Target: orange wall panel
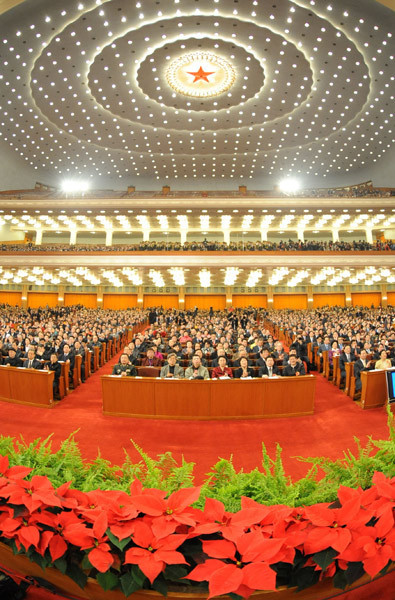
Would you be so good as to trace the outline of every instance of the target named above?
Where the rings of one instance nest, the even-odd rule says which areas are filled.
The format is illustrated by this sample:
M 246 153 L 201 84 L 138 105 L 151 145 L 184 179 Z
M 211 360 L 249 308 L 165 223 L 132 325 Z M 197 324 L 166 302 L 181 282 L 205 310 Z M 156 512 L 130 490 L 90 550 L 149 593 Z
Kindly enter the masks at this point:
M 133 308 L 137 306 L 137 294 L 103 294 L 103 309 L 112 309 L 116 310 L 123 309 Z
M 365 292 L 361 293 L 351 293 L 352 299 L 352 306 L 364 306 L 369 307 L 372 305 L 375 307 L 379 307 L 381 304 L 381 292 Z
M 205 310 L 209 310 L 211 306 L 215 310 L 224 310 L 226 306 L 226 295 L 205 295 L 185 295 L 185 310 L 191 310 L 196 306 L 200 309 Z
M 345 293 L 330 293 L 326 294 L 322 293 L 323 294 L 313 294 L 313 308 L 323 307 L 324 306 L 345 306 Z
M 80 304 L 87 308 L 97 308 L 97 294 L 71 293 L 64 293 L 64 306 L 70 306 Z
M 307 309 L 307 294 L 275 294 L 273 297 L 273 309 Z
M 22 293 L 20 292 L 4 291 L 0 291 L 0 304 L 8 304 L 12 306 L 21 306 L 21 302 Z
M 232 306 L 235 308 L 244 308 L 250 306 L 260 308 L 267 308 L 267 296 L 260 294 L 233 294 L 232 297 Z
M 143 300 L 143 307 L 147 308 L 155 306 L 161 306 L 165 309 L 174 308 L 178 308 L 178 295 L 152 294 L 145 294 Z
M 28 292 L 27 305 L 30 308 L 36 308 L 49 306 L 50 307 L 56 307 L 58 303 L 58 295 L 56 292 L 52 293 L 38 292 Z
M 388 292 L 387 295 L 387 305 L 390 306 L 395 306 L 395 292 Z

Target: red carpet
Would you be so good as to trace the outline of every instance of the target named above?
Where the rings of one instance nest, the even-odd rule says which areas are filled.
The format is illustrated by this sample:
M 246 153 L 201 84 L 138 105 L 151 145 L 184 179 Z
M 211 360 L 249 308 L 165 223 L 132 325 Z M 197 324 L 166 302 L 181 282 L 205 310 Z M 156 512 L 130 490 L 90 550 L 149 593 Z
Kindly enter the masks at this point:
M 261 444 L 263 440 L 270 453 L 274 455 L 276 441 L 281 444 L 287 473 L 297 479 L 306 473 L 308 466 L 292 457 L 324 455 L 331 458 L 341 458 L 344 449 L 356 450 L 353 436 L 358 436 L 364 444 L 367 435 L 371 434 L 376 438 L 387 438 L 386 411 L 382 408 L 363 411 L 340 391 L 321 376 L 317 376 L 317 384 L 315 414 L 310 416 L 256 421 L 205 421 L 201 422 L 145 420 L 103 416 L 101 410 L 101 392 L 100 375 L 111 372 L 114 358 L 53 409 L 44 409 L 1 402 L 2 416 L 1 434 L 14 435 L 22 434 L 27 442 L 54 432 L 54 448 L 74 430 L 79 429 L 76 437 L 85 458 L 93 460 L 99 449 L 103 457 L 117 464 L 123 462 L 123 447 L 137 460 L 138 455 L 130 442 L 130 437 L 149 454 L 155 456 L 169 449 L 178 460 L 183 454 L 185 459 L 196 463 L 195 471 L 198 481 L 220 457 L 228 458 L 233 454 L 235 467 L 249 470 L 261 464 Z

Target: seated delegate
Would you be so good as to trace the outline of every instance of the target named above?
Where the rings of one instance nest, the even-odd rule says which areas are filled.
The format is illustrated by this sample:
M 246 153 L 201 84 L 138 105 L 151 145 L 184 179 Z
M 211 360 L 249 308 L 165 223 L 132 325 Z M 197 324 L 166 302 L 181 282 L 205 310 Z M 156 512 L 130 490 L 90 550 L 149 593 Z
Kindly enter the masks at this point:
M 246 379 L 253 378 L 254 376 L 254 370 L 250 367 L 248 363 L 248 359 L 246 357 L 242 357 L 238 360 L 240 360 L 240 365 L 238 369 L 236 369 L 235 374 L 235 378 L 240 379 Z
M 185 379 L 209 379 L 209 372 L 207 368 L 201 364 L 201 360 L 199 355 L 194 355 L 192 359 L 192 366 L 188 367 L 185 371 Z
M 120 362 L 113 367 L 112 375 L 125 376 L 136 376 L 137 372 L 136 368 L 130 363 L 128 355 L 124 352 L 120 357 Z
M 275 364 L 274 360 L 272 356 L 270 356 L 266 359 L 266 363 L 259 371 L 259 376 L 263 378 L 276 378 L 282 375 L 279 369 Z
M 169 353 L 167 359 L 167 363 L 161 369 L 160 373 L 160 377 L 163 378 L 184 379 L 184 370 L 177 362 L 177 357 L 176 353 Z
M 218 360 L 218 366 L 213 368 L 212 373 L 212 379 L 228 379 L 233 378 L 233 374 L 232 369 L 227 366 L 227 360 L 224 356 L 220 356 Z

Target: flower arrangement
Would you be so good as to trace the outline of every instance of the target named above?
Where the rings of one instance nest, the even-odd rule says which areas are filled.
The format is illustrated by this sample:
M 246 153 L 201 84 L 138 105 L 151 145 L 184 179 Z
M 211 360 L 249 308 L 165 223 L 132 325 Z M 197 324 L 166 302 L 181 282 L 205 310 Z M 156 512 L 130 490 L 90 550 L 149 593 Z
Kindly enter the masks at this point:
M 183 488 L 168 495 L 165 490 L 143 487 L 139 480 L 134 480 L 127 492 L 122 490 L 97 490 L 85 492 L 75 489 L 67 482 L 56 488 L 45 475 L 32 475 L 31 469 L 22 465 L 10 466 L 8 456 L 0 456 L 0 540 L 10 546 L 15 553 L 23 553 L 43 568 L 51 565 L 70 577 L 83 589 L 89 576 L 95 578 L 104 590 L 121 589 L 126 597 L 139 589 L 153 589 L 166 595 L 170 585 L 206 586 L 209 598 L 228 593 L 247 599 L 255 590 L 273 590 L 282 585 L 305 589 L 325 577 L 332 577 L 335 586 L 342 588 L 358 579 L 365 573 L 373 577 L 389 568 L 395 559 L 395 529 L 394 525 L 395 479 L 378 472 L 373 475 L 373 485 L 366 490 L 339 486 L 336 502 L 300 507 L 281 505 L 267 506 L 245 497 L 241 499 L 241 509 L 233 513 L 226 511 L 223 503 L 214 498 L 207 498 L 202 509 L 194 507 L 200 495 L 200 487 Z

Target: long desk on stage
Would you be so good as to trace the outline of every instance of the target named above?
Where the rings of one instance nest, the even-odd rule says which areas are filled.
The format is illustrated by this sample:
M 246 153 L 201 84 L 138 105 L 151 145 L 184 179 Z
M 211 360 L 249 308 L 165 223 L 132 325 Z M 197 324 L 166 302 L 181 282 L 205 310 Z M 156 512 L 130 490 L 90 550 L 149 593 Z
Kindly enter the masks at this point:
M 0 400 L 15 403 L 51 408 L 53 405 L 53 385 L 54 373 L 46 370 L 39 370 L 16 367 L 4 366 L 0 366 Z
M 125 377 L 106 375 L 101 377 L 103 398 L 103 414 L 116 416 L 164 419 L 191 419 L 204 420 L 227 419 L 253 419 L 296 416 L 313 414 L 316 379 L 313 375 L 272 379 L 222 380 L 169 380 L 156 378 Z

